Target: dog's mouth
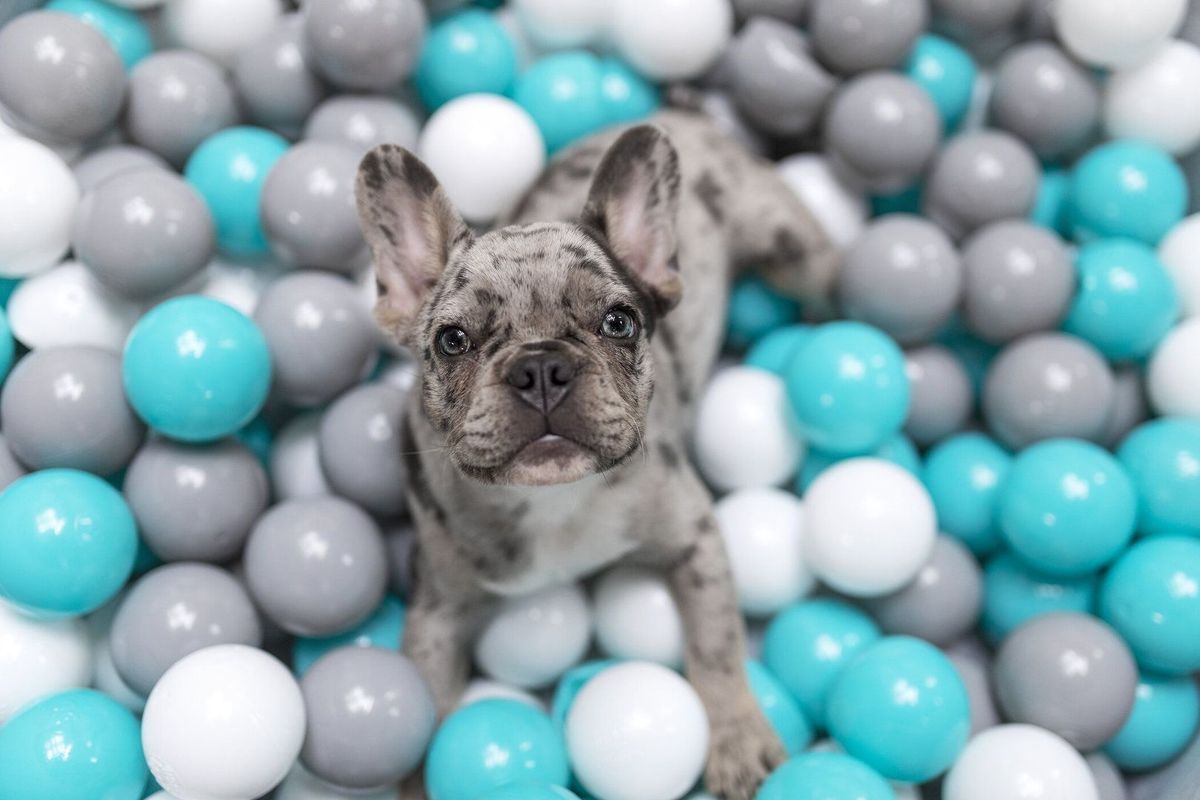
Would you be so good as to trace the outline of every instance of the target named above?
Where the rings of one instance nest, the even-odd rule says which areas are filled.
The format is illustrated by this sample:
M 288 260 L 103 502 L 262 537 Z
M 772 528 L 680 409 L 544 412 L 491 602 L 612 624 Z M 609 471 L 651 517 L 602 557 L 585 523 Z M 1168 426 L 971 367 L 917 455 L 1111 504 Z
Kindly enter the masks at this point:
M 573 440 L 559 434 L 547 432 L 527 444 L 516 454 L 515 458 L 533 461 L 547 461 L 569 457 L 588 449 Z

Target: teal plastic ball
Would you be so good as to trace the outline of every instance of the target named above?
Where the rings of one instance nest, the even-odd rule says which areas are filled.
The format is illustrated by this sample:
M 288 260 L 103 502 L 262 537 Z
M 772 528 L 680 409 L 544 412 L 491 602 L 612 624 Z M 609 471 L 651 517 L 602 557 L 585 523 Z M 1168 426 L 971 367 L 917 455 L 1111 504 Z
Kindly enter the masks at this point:
M 1060 168 L 1047 168 L 1043 170 L 1035 201 L 1030 217 L 1034 223 L 1065 236 L 1070 235 L 1070 226 L 1068 197 L 1071 177 L 1068 172 Z
M 859 322 L 841 321 L 819 326 L 794 356 L 785 375 L 787 394 L 803 437 L 818 449 L 843 455 L 868 454 L 900 430 L 908 411 L 910 393 L 903 354 L 895 342 L 876 328 Z
M 426 758 L 426 785 L 431 800 L 475 800 L 486 791 L 517 781 L 534 781 L 559 786 L 567 784 L 569 772 L 565 746 L 560 733 L 545 714 L 522 702 L 504 699 L 491 699 L 473 703 L 457 710 L 445 720 L 435 734 Z
M 951 436 L 928 451 L 923 466 L 922 478 L 935 506 L 940 530 L 962 542 L 977 556 L 985 556 L 995 551 L 1001 544 L 1001 534 L 995 518 L 1000 494 L 1012 463 L 1012 456 L 991 438 L 983 434 L 971 432 Z
M 1188 203 L 1187 183 L 1181 168 L 1166 152 L 1150 144 L 1131 140 L 1117 140 L 1094 147 L 1078 161 L 1072 173 L 1068 191 L 1068 207 L 1073 235 L 1082 242 L 1096 238 L 1129 237 L 1153 246 L 1184 217 Z
M 747 661 L 746 668 L 749 685 L 767 719 L 775 730 L 789 755 L 794 756 L 803 751 L 812 741 L 814 733 L 796 701 L 784 686 L 768 671 L 764 665 L 756 661 Z
M 727 319 L 727 342 L 732 348 L 740 350 L 747 348 L 774 331 L 797 321 L 800 312 L 799 305 L 793 300 L 777 292 L 758 277 L 750 276 L 736 282 L 730 294 Z
M 101 0 L 51 0 L 44 8 L 49 11 L 57 11 L 74 15 L 100 32 L 114 48 L 127 70 L 154 51 L 154 44 L 148 26 L 136 12 L 126 8 L 122 8 Z
M 865 764 L 845 754 L 832 752 L 809 752 L 793 758 L 774 771 L 760 787 L 755 800 L 828 800 L 832 798 L 860 800 L 894 800 L 895 794 L 886 780 Z
M 7 312 L 0 307 L 0 384 L 6 378 L 13 364 L 15 357 L 15 341 L 8 318 Z
M 551 704 L 551 718 L 558 730 L 563 731 L 567 715 L 575 699 L 586 683 L 605 669 L 620 662 L 615 659 L 605 659 L 587 661 L 569 670 L 558 680 Z
M 917 449 L 910 439 L 903 434 L 898 433 L 886 440 L 868 455 L 888 461 L 902 467 L 918 478 L 921 474 L 921 460 Z M 813 447 L 806 454 L 796 478 L 794 487 L 797 494 L 803 494 L 817 477 L 832 465 L 857 456 L 829 453 Z
M 952 132 L 959 126 L 968 111 L 974 91 L 978 70 L 970 54 L 963 48 L 949 39 L 930 34 L 919 37 L 909 54 L 904 70 L 906 75 L 929 94 L 942 118 L 945 131 Z
M 1167 675 L 1180 675 L 1200 669 L 1200 541 L 1186 537 L 1162 536 L 1140 541 L 1124 553 L 1113 565 L 1103 579 L 1098 598 L 1099 613 L 1128 643 L 1140 666 L 1147 670 Z
M 139 544 L 134 516 L 120 493 L 107 482 L 88 473 L 71 469 L 48 469 L 22 476 L 0 493 L 0 596 L 19 606 L 45 616 L 66 617 L 90 613 L 111 599 L 130 578 Z
M 1139 498 L 1139 529 L 1146 535 L 1184 535 L 1200 537 L 1200 420 L 1185 418 L 1160 418 L 1146 422 L 1131 431 L 1120 445 L 1117 455 L 1134 482 Z
M 1098 576 L 1091 575 L 1069 578 L 1046 575 L 1028 567 L 1010 552 L 1005 551 L 994 556 L 984 567 L 984 595 L 981 628 L 986 638 L 995 645 L 1001 642 L 1010 632 L 1023 623 L 1042 614 L 1060 611 L 1089 613 L 1093 610 L 1098 586 Z
M 513 90 L 513 99 L 529 113 L 541 132 L 549 152 L 553 153 L 573 142 L 599 130 L 608 123 L 602 88 L 603 72 L 600 60 L 595 54 L 582 50 L 568 50 L 545 56 L 529 67 L 517 80 Z
M 516 48 L 510 35 L 491 12 L 477 8 L 468 8 L 445 17 L 434 24 L 426 37 L 413 79 L 415 87 L 424 106 L 431 112 L 453 99 L 471 93 L 508 94 L 517 76 L 518 64 Z
M 271 251 L 260 218 L 261 195 L 268 173 L 288 148 L 287 140 L 273 132 L 257 127 L 242 126 L 228 128 L 211 135 L 199 144 L 186 163 L 183 176 L 204 198 L 215 223 L 218 244 L 221 250 L 234 257 L 253 258 L 266 256 Z
M 1138 359 L 1148 355 L 1174 324 L 1179 314 L 1179 303 L 1172 279 L 1152 248 L 1137 241 L 1126 239 L 1109 239 L 1090 242 L 1081 247 L 1076 258 L 1079 286 L 1062 328 L 1090 342 L 1110 361 Z
M 1166 678 L 1149 675 L 1142 675 L 1137 686 L 1133 708 L 1128 719 L 1113 739 L 1104 746 L 1103 751 L 1121 768 L 1133 771 L 1149 770 L 1167 763 L 1179 755 L 1192 739 L 1200 722 L 1200 690 L 1192 677 Z
M 479 796 L 476 800 L 579 800 L 578 796 L 564 787 L 546 783 L 532 782 L 527 781 L 507 784 L 490 790 Z
M 189 295 L 168 300 L 149 311 L 137 323 L 126 342 L 123 361 L 123 378 L 126 395 L 137 414 L 154 430 L 171 438 L 189 442 L 212 441 L 236 432 L 252 420 L 264 404 L 271 384 L 271 364 L 266 339 L 252 320 L 230 306 L 208 297 Z
M 658 89 L 621 60 L 611 57 L 601 58 L 601 95 L 606 121 L 609 125 L 640 120 L 649 116 L 657 110 L 661 104 Z
M 102 693 L 89 689 L 76 689 L 47 697 L 26 707 L 0 728 L 0 797 L 24 800 L 140 800 L 149 775 L 142 748 L 139 723 L 127 709 Z
M 316 661 L 331 650 L 346 646 L 373 647 L 395 651 L 400 649 L 404 629 L 405 607 L 401 600 L 390 595 L 385 597 L 379 607 L 363 622 L 354 628 L 339 635 L 321 638 L 297 637 L 293 645 L 292 658 L 293 671 L 298 677 L 303 676 Z
M 814 329 L 811 325 L 791 324 L 773 330 L 757 339 L 747 352 L 743 361 L 743 365 L 759 368 L 781 377 L 785 374 L 786 369 L 792 358 Z

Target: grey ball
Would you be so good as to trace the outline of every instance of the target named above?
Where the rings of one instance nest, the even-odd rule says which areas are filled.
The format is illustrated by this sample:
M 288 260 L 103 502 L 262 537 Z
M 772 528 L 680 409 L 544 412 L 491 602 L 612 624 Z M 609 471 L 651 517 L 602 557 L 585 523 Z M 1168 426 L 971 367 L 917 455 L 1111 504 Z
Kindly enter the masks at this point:
M 269 173 L 263 189 L 260 216 L 273 253 L 285 264 L 304 268 L 325 269 L 351 274 L 367 263 L 367 250 L 359 224 L 354 192 L 359 156 L 349 147 L 338 143 L 306 141 L 291 147 L 276 163 Z
M 388 552 L 389 576 L 389 587 L 391 592 L 402 598 L 408 598 L 411 586 L 414 566 L 415 546 L 415 530 L 411 522 L 403 521 L 395 524 L 386 531 L 385 542 Z
M 407 400 L 406 393 L 394 387 L 381 384 L 368 384 L 348 391 L 336 400 L 322 416 L 319 433 L 319 456 L 324 476 L 335 492 L 380 516 L 396 515 L 404 509 L 404 489 L 407 477 L 400 436 Z
M 40 0 L 9 0 L 0 6 L 0 26 L 6 25 L 9 21 L 18 16 L 26 13 L 32 11 L 42 4 Z
M 834 71 L 844 74 L 852 74 L 870 70 L 896 67 L 904 61 L 919 36 L 926 28 L 929 14 L 927 0 L 813 0 L 808 21 L 808 27 L 816 55 Z
M 242 562 L 253 599 L 266 616 L 289 633 L 309 637 L 323 637 L 341 633 L 364 621 L 382 600 L 387 584 L 387 556 L 382 534 L 371 517 L 357 507 L 339 498 L 329 496 L 287 501 L 274 506 L 258 520 L 249 537 Z
M 89 153 L 74 164 L 72 168 L 81 193 L 85 195 L 111 177 L 128 171 L 161 169 L 166 170 L 171 168 L 162 158 L 148 150 L 132 145 L 119 144 L 102 148 Z
M 376 329 L 355 285 L 340 276 L 316 271 L 302 271 L 283 275 L 268 286 L 261 297 L 253 317 L 265 336 L 271 355 L 273 387 L 282 399 L 295 406 L 308 407 L 324 404 L 359 381 L 375 357 L 379 341 Z
M 305 6 L 305 34 L 317 71 L 333 84 L 343 89 L 377 91 L 393 88 L 411 71 L 420 53 L 427 23 L 426 12 L 419 0 L 378 0 L 369 4 L 353 0 L 309 0 Z
M 88 346 L 37 348 L 18 362 L 7 379 L 0 394 L 0 424 L 12 453 L 24 464 L 32 469 L 75 468 L 103 476 L 112 475 L 128 463 L 144 438 L 145 427 L 130 407 L 124 394 L 120 358 L 109 350 Z
M 285 15 L 267 35 L 239 52 L 233 68 L 233 82 L 249 118 L 258 124 L 270 127 L 292 136 L 298 134 L 308 116 L 329 91 L 324 83 L 312 70 L 303 29 L 302 14 Z
M 833 161 L 875 193 L 886 193 L 902 189 L 912 184 L 925 169 L 936 152 L 942 133 L 941 118 L 928 93 L 909 78 L 890 72 L 870 72 L 845 82 L 832 98 L 826 115 L 824 131 L 826 151 Z
M 1019 626 L 1003 642 L 993 663 L 993 678 L 998 704 L 1009 721 L 1038 725 L 1058 734 L 1083 753 L 1094 750 L 1112 738 L 1126 721 L 1133 706 L 1138 679 L 1137 667 L 1130 649 L 1107 624 L 1089 614 L 1058 612 L 1039 616 Z
M 1027 334 L 1057 328 L 1067 313 L 1076 291 L 1077 274 L 1072 257 L 1062 240 L 1052 231 L 1022 220 L 1003 220 L 982 227 L 964 242 L 962 250 L 964 269 L 963 320 L 972 333 L 989 343 L 1000 344 Z
M 886 634 L 915 636 L 940 646 L 953 642 L 971 630 L 978 620 L 982 603 L 983 591 L 981 569 L 973 556 L 958 540 L 940 534 L 927 561 L 908 585 L 894 593 L 865 601 L 866 607 Z
M 378 144 L 393 143 L 411 150 L 416 149 L 421 123 L 419 115 L 405 104 L 391 97 L 368 95 L 343 95 L 332 96 L 317 106 L 306 122 L 303 137 L 309 140 L 341 143 L 350 146 L 360 157 Z
M 1124 777 L 1110 758 L 1101 752 L 1095 752 L 1086 756 L 1086 761 L 1095 781 L 1098 791 L 1098 800 L 1128 800 Z
M 120 602 L 110 628 L 109 641 L 113 662 L 121 678 L 137 693 L 146 696 L 167 669 L 186 655 L 209 646 L 224 644 L 241 644 L 257 647 L 262 643 L 262 630 L 256 610 L 240 582 L 225 570 L 206 564 L 180 563 L 158 567 L 136 581 Z
M 928 447 L 965 428 L 972 415 L 975 399 L 971 379 L 959 358 L 942 345 L 932 344 L 909 350 L 905 354 L 905 367 L 910 387 L 909 411 L 904 426 L 905 433 L 921 448 Z
M 962 265 L 954 245 L 938 227 L 916 215 L 892 214 L 875 219 L 846 251 L 838 277 L 837 296 L 845 316 L 877 326 L 905 346 L 928 341 L 948 321 L 958 303 L 962 284 Z
M 334 649 L 316 661 L 300 681 L 307 714 L 307 731 L 300 757 L 305 767 L 326 783 L 352 790 L 366 790 L 394 784 L 409 774 L 420 763 L 434 731 L 437 716 L 433 696 L 413 663 L 399 653 L 374 647 L 346 647 Z
M 26 469 L 16 458 L 12 453 L 4 436 L 0 433 L 0 492 L 18 478 L 28 473 Z
M 757 155 L 766 157 L 770 149 L 770 145 L 764 135 L 754 128 L 736 106 L 733 100 L 725 91 L 704 91 L 699 102 L 700 109 L 709 121 L 726 136 L 732 138 L 748 151 Z
M 73 15 L 46 11 L 37 11 L 19 16 L 0 29 L 0 103 L 10 124 L 25 135 L 53 144 L 78 144 L 99 136 L 116 122 L 125 98 L 127 79 L 122 61 L 108 40 L 95 28 Z
M 153 298 L 179 286 L 198 273 L 208 264 L 215 247 L 215 231 L 213 219 L 205 201 L 194 188 L 175 173 L 156 169 L 134 169 L 114 176 L 84 196 L 77 210 L 72 235 L 72 245 L 76 255 L 98 280 L 120 294 L 133 299 Z
M 930 0 L 933 12 L 940 26 L 956 34 L 960 37 L 972 38 L 998 32 L 1015 24 L 1021 17 L 1029 0 Z
M 1104 434 L 1114 397 L 1114 381 L 1111 371 L 1100 354 L 1089 344 L 1076 337 L 1060 333 L 1041 333 L 1024 337 L 1007 346 L 992 362 L 985 377 L 982 402 L 983 415 L 989 427 L 1004 444 L 1015 450 L 1046 438 L 1075 437 L 1096 441 Z
M 148 547 L 164 561 L 202 561 L 220 563 L 234 559 L 240 554 L 253 524 L 267 507 L 269 491 L 265 470 L 252 452 L 233 438 L 209 444 L 193 445 L 153 437 L 137 453 L 127 471 L 123 488 L 126 499 L 137 520 L 140 534 Z
M 1001 131 L 981 130 L 958 135 L 949 141 L 934 160 L 923 191 L 923 212 L 954 237 L 959 238 L 990 222 L 1004 219 L 1027 217 L 1035 201 L 1040 180 L 1040 169 L 1032 151 L 1016 137 Z
M 810 5 L 810 0 L 733 0 L 733 6 L 735 13 L 739 19 L 748 20 L 756 16 L 774 18 L 798 27 L 805 21 Z
M 1072 60 L 1056 45 L 1048 42 L 1029 42 L 1009 50 L 996 66 L 989 104 L 989 114 L 993 124 L 1021 138 L 1042 159 L 1056 159 L 1075 152 L 1088 143 L 1097 130 L 1100 117 L 1100 96 L 1096 79 L 1083 67 Z
M 1142 370 L 1133 364 L 1114 369 L 1114 391 L 1112 407 L 1104 432 L 1100 438 L 1100 443 L 1114 450 L 1130 431 L 1148 419 L 1150 415 Z
M 991 657 L 986 647 L 972 637 L 967 637 L 946 648 L 945 652 L 961 678 L 968 695 L 971 736 L 1000 724 L 1001 720 L 997 710 L 991 684 Z
M 131 71 L 129 96 L 124 118 L 125 131 L 131 141 L 160 155 L 177 168 L 182 167 L 196 146 L 208 136 L 236 123 L 238 119 L 234 90 L 224 70 L 212 60 L 198 53 L 181 50 L 159 51 L 141 60 Z
M 770 17 L 757 17 L 750 20 L 740 31 L 727 52 L 726 63 L 730 92 L 741 113 L 761 131 L 778 136 L 796 135 L 806 132 L 817 122 L 837 81 L 810 56 L 804 38 L 794 26 Z

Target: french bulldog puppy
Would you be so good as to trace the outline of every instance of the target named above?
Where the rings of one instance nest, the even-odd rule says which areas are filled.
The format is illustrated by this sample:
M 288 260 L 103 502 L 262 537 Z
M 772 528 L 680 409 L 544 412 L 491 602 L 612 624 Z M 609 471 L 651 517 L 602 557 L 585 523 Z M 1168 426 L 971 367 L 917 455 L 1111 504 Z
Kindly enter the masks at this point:
M 419 373 L 405 428 L 409 506 L 418 531 L 414 581 L 402 647 L 430 684 L 442 715 L 453 709 L 469 676 L 471 639 L 491 600 L 573 580 L 620 561 L 663 569 L 677 603 L 686 634 L 686 674 L 705 705 L 712 732 L 705 786 L 718 797 L 746 800 L 786 754 L 746 684 L 743 625 L 709 492 L 686 456 L 691 408 L 715 362 L 723 332 L 728 285 L 737 268 L 751 265 L 792 294 L 821 296 L 834 273 L 834 248 L 806 208 L 767 163 L 750 156 L 698 114 L 667 110 L 646 125 L 599 133 L 558 156 L 501 227 L 477 234 L 462 219 L 427 166 L 401 147 L 383 144 L 364 156 L 357 178 L 357 204 L 378 277 L 376 317 L 382 328 L 415 355 Z

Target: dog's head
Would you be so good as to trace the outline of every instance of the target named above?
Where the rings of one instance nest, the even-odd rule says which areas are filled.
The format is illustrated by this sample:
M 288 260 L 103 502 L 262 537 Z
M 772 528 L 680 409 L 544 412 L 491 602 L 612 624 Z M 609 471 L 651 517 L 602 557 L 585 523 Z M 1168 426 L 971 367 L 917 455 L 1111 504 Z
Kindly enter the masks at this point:
M 398 146 L 382 145 L 365 155 L 358 174 L 357 201 L 365 235 L 372 250 L 378 282 L 377 320 L 387 332 L 413 351 L 422 367 L 422 401 L 430 421 L 445 437 L 452 460 L 463 473 L 483 482 L 533 485 L 570 482 L 617 465 L 639 448 L 653 386 L 653 367 L 649 342 L 659 317 L 678 301 L 682 287 L 675 260 L 675 219 L 680 185 L 676 150 L 660 129 L 641 125 L 622 134 L 597 167 L 581 221 L 513 226 L 474 236 L 428 168 L 412 154 Z

